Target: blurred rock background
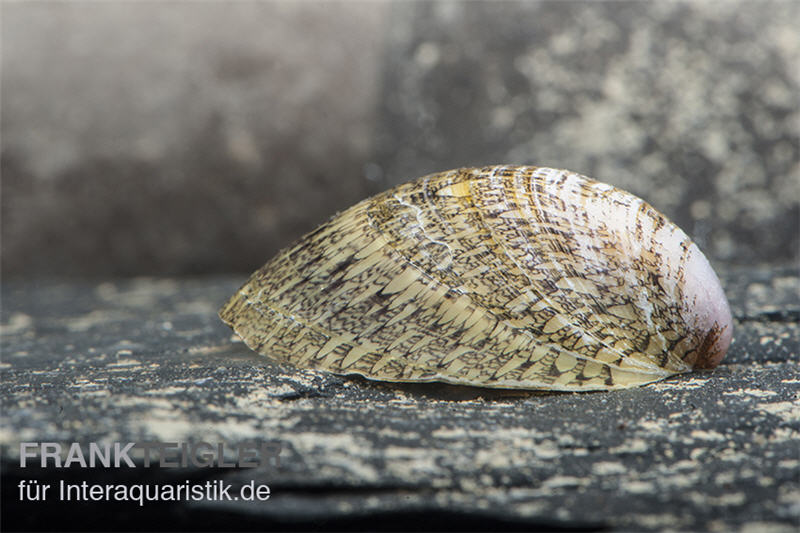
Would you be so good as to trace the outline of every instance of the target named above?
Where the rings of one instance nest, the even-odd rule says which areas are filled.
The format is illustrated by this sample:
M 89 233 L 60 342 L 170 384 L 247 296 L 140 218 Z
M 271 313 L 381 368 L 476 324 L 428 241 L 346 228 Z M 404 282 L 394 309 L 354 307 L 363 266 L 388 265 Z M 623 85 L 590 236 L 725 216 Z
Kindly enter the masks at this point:
M 1 152 L 2 192 L 2 272 L 5 279 L 35 276 L 120 276 L 252 271 L 287 244 L 336 212 L 377 191 L 424 174 L 460 166 L 496 163 L 530 163 L 567 168 L 613 184 L 643 197 L 690 233 L 716 266 L 798 262 L 800 221 L 800 31 L 800 2 L 572 2 L 284 2 L 232 3 L 124 2 L 6 3 L 2 5 Z

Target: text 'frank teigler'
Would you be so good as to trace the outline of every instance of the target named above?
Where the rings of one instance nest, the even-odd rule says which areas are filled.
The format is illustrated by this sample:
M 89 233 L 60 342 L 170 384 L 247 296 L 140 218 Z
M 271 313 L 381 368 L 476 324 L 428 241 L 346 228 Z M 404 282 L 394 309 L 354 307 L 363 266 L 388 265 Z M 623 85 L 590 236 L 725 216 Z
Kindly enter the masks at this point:
M 140 442 L 87 443 L 29 442 L 20 442 L 20 468 L 34 466 L 64 468 L 74 467 L 83 468 L 119 468 L 123 467 L 134 468 L 139 464 L 145 467 L 155 466 L 164 467 L 189 467 L 252 468 L 264 466 L 279 466 L 280 442 L 270 441 L 257 441 L 244 442 L 233 445 L 223 443 L 193 442 L 171 442 L 144 441 Z

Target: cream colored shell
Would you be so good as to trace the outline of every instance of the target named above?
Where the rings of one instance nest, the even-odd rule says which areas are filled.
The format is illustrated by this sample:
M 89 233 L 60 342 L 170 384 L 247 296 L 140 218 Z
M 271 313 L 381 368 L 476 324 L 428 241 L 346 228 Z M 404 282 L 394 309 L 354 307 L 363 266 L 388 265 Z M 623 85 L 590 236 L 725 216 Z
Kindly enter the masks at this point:
M 427 176 L 369 198 L 339 214 L 269 261 L 221 308 L 220 315 L 252 349 L 275 360 L 341 374 L 360 374 L 370 379 L 400 382 L 437 381 L 485 387 L 561 390 L 603 390 L 640 385 L 697 367 L 715 366 L 730 343 L 730 315 L 722 291 L 704 287 L 707 261 L 683 232 L 641 199 L 618 189 L 560 169 L 498 166 L 460 169 Z M 722 301 L 706 305 L 700 300 L 721 297 Z

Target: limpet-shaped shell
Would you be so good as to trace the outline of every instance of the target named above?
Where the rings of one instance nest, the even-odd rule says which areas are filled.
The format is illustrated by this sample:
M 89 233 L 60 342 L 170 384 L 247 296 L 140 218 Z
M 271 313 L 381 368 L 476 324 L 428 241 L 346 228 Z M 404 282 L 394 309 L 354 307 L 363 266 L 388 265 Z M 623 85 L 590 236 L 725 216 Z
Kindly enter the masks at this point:
M 360 374 L 371 379 L 398 382 L 436 381 L 484 387 L 578 391 L 615 389 L 641 385 L 696 368 L 714 368 L 724 356 L 732 337 L 732 318 L 718 279 L 700 250 L 682 231 L 639 197 L 568 171 L 524 166 L 494 166 L 458 169 L 427 176 L 364 200 L 331 219 L 265 264 L 220 310 L 220 316 L 254 351 L 298 367 L 322 369 L 339 374 Z

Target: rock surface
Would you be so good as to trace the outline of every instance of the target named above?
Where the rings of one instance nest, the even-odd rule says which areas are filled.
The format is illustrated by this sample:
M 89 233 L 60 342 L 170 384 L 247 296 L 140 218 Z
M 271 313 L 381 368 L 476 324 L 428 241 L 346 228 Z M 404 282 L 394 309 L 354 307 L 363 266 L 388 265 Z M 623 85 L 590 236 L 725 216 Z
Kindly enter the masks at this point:
M 800 364 L 800 273 L 795 269 L 749 269 L 720 271 L 736 319 L 735 340 L 724 363 L 714 372 L 687 374 L 635 390 L 585 394 L 507 392 L 436 385 L 393 385 L 276 365 L 246 349 L 216 317 L 217 307 L 244 281 L 240 276 L 191 279 L 141 278 L 116 283 L 17 282 L 2 287 L 2 375 L 3 529 L 299 529 L 355 529 L 630 530 L 795 531 L 800 524 Z M 280 444 L 279 464 L 242 469 L 138 467 L 131 469 L 20 469 L 19 442 L 220 442 L 231 446 L 256 439 Z M 158 484 L 221 479 L 235 488 L 251 482 L 270 485 L 271 499 L 261 502 L 203 500 L 170 504 L 50 502 L 19 502 L 17 482 L 32 479 L 45 483 L 69 482 Z

